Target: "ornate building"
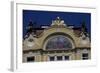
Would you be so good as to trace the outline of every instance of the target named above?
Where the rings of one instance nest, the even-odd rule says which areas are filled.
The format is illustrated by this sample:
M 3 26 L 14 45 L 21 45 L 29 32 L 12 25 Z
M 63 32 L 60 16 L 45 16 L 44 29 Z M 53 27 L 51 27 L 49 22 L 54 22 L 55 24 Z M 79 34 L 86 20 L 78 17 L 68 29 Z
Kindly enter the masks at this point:
M 49 61 L 53 61 L 70 60 L 87 60 L 91 58 L 91 47 L 89 35 L 86 30 L 86 28 L 83 22 L 82 25 L 82 26 L 78 28 L 76 28 L 73 26 L 69 26 L 63 22 L 65 21 L 63 20 L 61 20 L 58 16 L 57 19 L 51 22 L 53 23 L 49 26 L 44 26 L 40 28 L 34 28 L 32 22 L 30 22 L 29 26 L 27 28 L 27 33 L 24 37 L 23 42 L 23 62 L 34 62 Z

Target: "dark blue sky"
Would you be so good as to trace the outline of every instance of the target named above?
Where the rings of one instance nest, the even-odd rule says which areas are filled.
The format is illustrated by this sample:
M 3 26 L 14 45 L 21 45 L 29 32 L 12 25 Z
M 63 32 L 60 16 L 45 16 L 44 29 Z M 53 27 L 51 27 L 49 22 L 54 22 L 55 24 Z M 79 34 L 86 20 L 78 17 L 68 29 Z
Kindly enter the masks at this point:
M 51 25 L 52 21 L 53 20 L 57 19 L 55 18 L 59 16 L 60 18 L 64 20 L 66 24 L 71 25 L 75 25 L 73 26 L 78 27 L 82 25 L 80 24 L 84 21 L 86 24 L 87 30 L 88 28 L 88 33 L 90 33 L 91 27 L 91 14 L 90 13 L 86 13 L 72 12 L 63 12 L 49 11 L 43 11 L 29 10 L 23 10 L 23 34 L 27 33 L 26 32 L 26 27 L 28 26 L 29 22 L 29 21 L 36 22 L 35 28 L 36 27 L 40 27 L 42 25 Z

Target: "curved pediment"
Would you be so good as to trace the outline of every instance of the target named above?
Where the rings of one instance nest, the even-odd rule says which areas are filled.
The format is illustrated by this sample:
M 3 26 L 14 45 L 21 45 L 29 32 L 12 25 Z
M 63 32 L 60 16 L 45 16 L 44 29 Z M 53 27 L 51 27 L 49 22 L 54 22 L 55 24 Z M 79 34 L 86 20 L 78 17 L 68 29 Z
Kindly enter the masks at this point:
M 73 49 L 74 47 L 74 49 L 78 47 L 81 48 L 86 47 L 90 47 L 90 42 L 88 36 L 86 41 L 85 39 L 84 41 L 83 37 L 85 36 L 80 37 L 82 36 L 77 36 L 76 37 L 75 32 L 73 28 L 68 28 L 70 27 L 66 26 L 67 25 L 63 23 L 65 22 L 58 17 L 57 19 L 53 21 L 50 27 L 43 30 L 42 29 L 42 33 L 37 37 L 35 37 L 34 44 L 37 44 L 32 47 L 33 50 L 38 49 L 45 49 L 43 50 L 47 49 L 45 48 L 48 42 L 46 41 L 51 39 L 52 40 L 51 38 L 54 38 L 55 35 L 57 39 L 58 36 L 63 36 L 67 38 L 65 39 L 72 41 L 70 42 L 72 46 L 71 48 Z M 62 38 L 60 37 L 60 39 L 64 39 Z M 67 46 L 66 48 L 68 48 Z

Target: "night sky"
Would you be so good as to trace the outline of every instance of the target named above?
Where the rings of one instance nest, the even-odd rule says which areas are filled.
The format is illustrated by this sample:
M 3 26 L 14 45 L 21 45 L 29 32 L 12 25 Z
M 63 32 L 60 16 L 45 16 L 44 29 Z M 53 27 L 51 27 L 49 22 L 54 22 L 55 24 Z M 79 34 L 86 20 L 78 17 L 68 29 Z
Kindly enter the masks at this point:
M 89 13 L 81 13 L 77 12 L 79 13 L 75 12 L 62 12 L 48 11 L 43 11 L 29 10 L 23 10 L 23 35 L 27 34 L 26 33 L 26 28 L 31 20 L 34 24 L 35 21 L 35 23 L 34 27 L 37 28 L 38 28 L 43 25 L 49 25 L 47 26 L 51 25 L 52 21 L 53 20 L 54 20 L 58 17 L 59 17 L 64 20 L 65 24 L 70 25 L 72 25 L 76 27 L 80 27 L 82 22 L 84 21 L 86 24 L 87 29 L 89 34 L 90 34 L 91 30 L 91 14 Z

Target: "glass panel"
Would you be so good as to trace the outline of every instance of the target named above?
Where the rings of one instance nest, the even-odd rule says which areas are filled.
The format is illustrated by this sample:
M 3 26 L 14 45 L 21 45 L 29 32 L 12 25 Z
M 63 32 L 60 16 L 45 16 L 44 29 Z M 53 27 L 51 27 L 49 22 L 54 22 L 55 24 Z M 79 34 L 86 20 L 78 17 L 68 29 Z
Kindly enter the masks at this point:
M 31 57 L 27 57 L 27 62 L 34 62 L 35 61 L 35 57 L 33 56 Z
M 57 56 L 57 60 L 62 60 L 62 56 Z
M 64 56 L 64 60 L 69 60 L 69 56 Z
M 88 53 L 84 53 L 83 52 L 82 57 L 88 57 Z
M 49 61 L 54 61 L 55 59 L 55 57 L 53 56 L 48 58 L 51 60 Z
M 88 53 L 83 53 L 82 55 L 82 59 L 85 60 L 89 59 L 88 58 Z

